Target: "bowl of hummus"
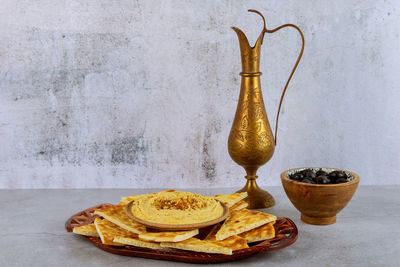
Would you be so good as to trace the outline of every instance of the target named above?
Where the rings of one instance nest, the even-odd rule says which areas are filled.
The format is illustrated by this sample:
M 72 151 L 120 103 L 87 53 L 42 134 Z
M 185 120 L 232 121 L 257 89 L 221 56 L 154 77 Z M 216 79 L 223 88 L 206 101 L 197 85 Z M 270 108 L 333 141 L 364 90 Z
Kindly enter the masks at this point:
M 130 202 L 126 207 L 126 212 L 128 216 L 137 222 L 145 225 L 151 228 L 163 230 L 187 230 L 205 227 L 209 225 L 215 224 L 226 219 L 229 213 L 228 207 L 218 200 L 214 198 L 188 192 L 184 192 L 173 190 L 168 190 L 153 194 L 145 194 Z

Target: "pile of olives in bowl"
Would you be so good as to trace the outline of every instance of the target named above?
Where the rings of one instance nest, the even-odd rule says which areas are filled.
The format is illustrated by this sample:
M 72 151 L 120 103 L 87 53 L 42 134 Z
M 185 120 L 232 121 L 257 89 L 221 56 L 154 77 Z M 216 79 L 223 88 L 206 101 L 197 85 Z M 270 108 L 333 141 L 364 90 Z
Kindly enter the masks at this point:
M 288 178 L 294 181 L 306 183 L 311 184 L 336 184 L 345 183 L 350 181 L 349 179 L 350 177 L 344 171 L 336 170 L 329 172 L 325 171 L 321 169 L 317 170 L 318 171 L 311 169 L 304 169 L 288 175 Z

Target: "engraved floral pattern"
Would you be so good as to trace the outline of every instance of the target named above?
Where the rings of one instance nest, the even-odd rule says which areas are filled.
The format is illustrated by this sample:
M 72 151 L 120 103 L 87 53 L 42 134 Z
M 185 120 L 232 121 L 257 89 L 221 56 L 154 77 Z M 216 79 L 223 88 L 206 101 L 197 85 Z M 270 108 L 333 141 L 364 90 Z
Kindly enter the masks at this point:
M 243 142 L 244 141 L 244 137 L 242 133 L 243 132 L 238 131 L 237 133 L 236 131 L 235 137 L 241 141 Z
M 268 136 L 267 132 L 262 132 L 262 133 L 258 135 L 258 144 L 264 147 L 270 145 L 270 141 L 271 141 L 269 136 Z
M 261 119 L 263 116 L 263 109 L 261 105 L 262 104 L 257 104 L 252 108 L 252 112 L 251 113 L 256 120 Z
M 247 129 L 249 125 L 249 121 L 247 116 L 244 116 L 242 120 L 241 127 L 244 131 L 245 130 Z
M 259 84 L 259 80 L 255 79 L 252 81 L 243 85 L 235 117 L 228 142 L 228 147 L 229 153 L 235 162 L 242 166 L 260 166 L 267 162 L 272 156 L 275 148 L 271 129 L 266 114 L 260 86 Z M 244 86 L 250 86 L 247 88 Z

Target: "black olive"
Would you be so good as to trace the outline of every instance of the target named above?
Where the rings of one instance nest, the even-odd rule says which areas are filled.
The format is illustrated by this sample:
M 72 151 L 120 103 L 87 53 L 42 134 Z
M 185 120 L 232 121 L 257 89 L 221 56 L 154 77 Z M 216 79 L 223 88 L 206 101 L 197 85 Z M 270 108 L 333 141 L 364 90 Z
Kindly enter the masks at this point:
M 297 173 L 293 175 L 293 179 L 298 180 L 300 180 L 304 178 L 304 175 L 300 173 Z
M 334 181 L 339 178 L 338 175 L 337 171 L 334 171 L 330 173 L 329 172 L 328 176 L 330 180 Z
M 331 177 L 336 177 L 337 175 L 336 171 L 333 171 L 329 173 L 328 176 Z
M 308 169 L 304 172 L 304 176 L 312 178 L 315 178 L 316 176 L 316 174 L 310 169 Z
M 306 178 L 307 179 L 303 179 L 302 182 L 304 183 L 315 184 L 315 182 L 311 180 Z
M 324 175 L 319 175 L 321 176 L 316 177 L 316 182 L 319 184 L 327 184 L 331 182 L 329 178 L 328 177 Z
M 336 183 L 344 183 L 348 182 L 348 180 L 344 178 L 340 178 L 336 180 Z
M 304 170 L 297 172 L 303 174 L 305 176 L 307 176 L 307 171 L 308 173 L 309 169 L 304 169 Z
M 343 183 L 348 182 L 348 178 L 349 176 L 344 171 L 336 170 L 329 173 L 326 172 L 321 169 L 317 170 L 319 171 L 315 171 L 312 169 L 304 169 L 288 176 L 291 180 L 312 184 L 332 184 Z
M 327 172 L 326 172 L 321 169 L 320 170 L 316 172 L 316 176 L 323 176 L 321 175 L 327 176 L 328 175 Z

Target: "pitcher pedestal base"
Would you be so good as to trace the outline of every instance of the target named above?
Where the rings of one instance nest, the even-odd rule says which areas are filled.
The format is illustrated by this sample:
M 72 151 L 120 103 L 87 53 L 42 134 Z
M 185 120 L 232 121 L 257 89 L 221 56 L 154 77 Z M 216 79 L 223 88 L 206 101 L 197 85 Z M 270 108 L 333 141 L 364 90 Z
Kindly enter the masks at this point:
M 248 193 L 248 197 L 244 200 L 249 204 L 248 209 L 256 209 L 267 208 L 271 207 L 275 205 L 275 201 L 271 194 L 266 191 L 261 189 L 257 184 L 255 179 L 248 179 L 246 184 L 243 188 L 236 192 L 246 192 Z

